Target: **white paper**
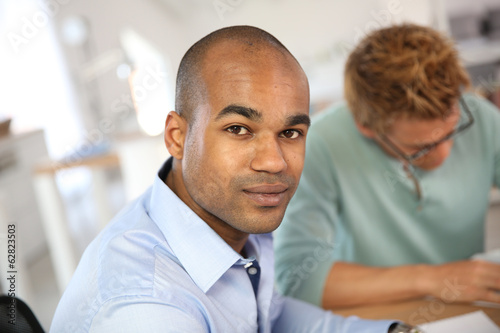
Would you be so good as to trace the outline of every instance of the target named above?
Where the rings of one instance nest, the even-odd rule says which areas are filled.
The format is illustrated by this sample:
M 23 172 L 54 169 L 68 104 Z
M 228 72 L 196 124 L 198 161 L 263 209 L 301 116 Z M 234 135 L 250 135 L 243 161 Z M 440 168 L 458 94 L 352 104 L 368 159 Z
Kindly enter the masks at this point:
M 448 333 L 446 332 L 455 333 L 461 332 L 468 333 L 500 333 L 500 328 L 482 311 L 477 311 L 471 313 L 440 320 L 421 325 L 420 328 L 426 333 Z

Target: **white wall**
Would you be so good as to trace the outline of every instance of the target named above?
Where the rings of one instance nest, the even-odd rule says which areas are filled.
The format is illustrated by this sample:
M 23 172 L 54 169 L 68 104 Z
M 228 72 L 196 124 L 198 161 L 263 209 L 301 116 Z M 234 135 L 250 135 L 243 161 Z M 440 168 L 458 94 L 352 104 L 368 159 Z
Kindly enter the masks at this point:
M 342 95 L 342 70 L 344 57 L 350 48 L 360 40 L 367 32 L 385 25 L 407 21 L 428 24 L 432 23 L 431 1 L 391 0 L 361 0 L 341 1 L 319 0 L 314 1 L 288 0 L 275 1 L 261 0 L 241 0 L 239 1 L 219 1 L 227 4 L 235 2 L 239 5 L 229 6 L 226 11 L 216 9 L 213 1 L 207 1 L 202 10 L 194 10 L 183 19 L 189 26 L 187 33 L 184 48 L 188 46 L 211 31 L 226 26 L 244 24 L 252 25 L 265 29 L 283 42 L 302 64 L 308 74 L 311 85 L 312 102 L 336 99 Z
M 88 132 L 85 139 L 94 143 L 98 141 L 96 133 L 113 136 L 122 129 L 134 114 L 131 108 L 130 98 L 124 97 L 131 94 L 127 80 L 119 80 L 116 75 L 116 67 L 118 63 L 99 74 L 95 80 L 85 80 L 82 71 L 90 64 L 94 63 L 107 54 L 121 49 L 119 35 L 126 28 L 132 28 L 139 34 L 145 37 L 161 52 L 167 57 L 179 58 L 180 49 L 175 46 L 181 44 L 182 35 L 178 33 L 182 22 L 171 13 L 167 12 L 161 4 L 153 1 L 130 0 L 126 2 L 115 0 L 98 1 L 94 0 L 73 0 L 62 6 L 58 14 L 54 17 L 58 35 L 62 43 L 74 81 L 75 89 L 79 92 L 81 105 L 84 110 L 84 122 Z M 88 42 L 83 46 L 66 45 L 63 41 L 62 31 L 65 20 L 73 16 L 86 18 L 89 28 Z M 112 126 L 107 127 L 103 125 L 103 121 L 112 121 Z M 174 73 L 170 72 L 170 77 L 173 81 Z M 170 110 L 165 110 L 165 114 Z
M 434 16 L 430 0 L 419 1 L 405 0 L 362 0 L 340 1 L 318 0 L 314 1 L 288 0 L 273 1 L 265 0 L 186 0 L 182 2 L 175 0 L 132 0 L 125 3 L 115 0 L 73 0 L 63 7 L 55 19 L 59 26 L 70 15 L 78 14 L 87 17 L 91 26 L 90 45 L 88 51 L 72 47 L 64 47 L 78 88 L 85 88 L 78 79 L 78 72 L 84 62 L 92 60 L 104 52 L 119 47 L 118 35 L 123 28 L 131 27 L 148 39 L 171 60 L 172 81 L 182 56 L 189 46 L 208 33 L 224 26 L 247 24 L 263 28 L 280 39 L 301 62 L 310 78 L 312 102 L 329 101 L 340 98 L 342 93 L 342 70 L 344 57 L 348 51 L 366 32 L 391 23 L 410 21 L 431 25 Z M 127 83 L 118 81 L 111 70 L 94 81 L 91 91 L 82 94 L 82 102 L 86 108 L 86 126 L 89 130 L 99 126 L 95 123 L 111 114 L 118 98 L 128 91 Z M 85 98 L 97 100 L 99 110 L 94 112 Z

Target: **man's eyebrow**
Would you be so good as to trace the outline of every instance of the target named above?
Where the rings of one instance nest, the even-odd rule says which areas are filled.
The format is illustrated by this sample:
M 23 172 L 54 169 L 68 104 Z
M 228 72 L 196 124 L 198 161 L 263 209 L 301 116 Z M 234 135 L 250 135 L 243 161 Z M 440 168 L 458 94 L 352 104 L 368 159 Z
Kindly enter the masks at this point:
M 309 116 L 305 114 L 299 114 L 301 115 L 296 115 L 287 117 L 287 121 L 286 126 L 293 126 L 301 124 L 305 124 L 308 128 L 310 125 L 311 121 Z
M 227 106 L 219 112 L 215 119 L 216 120 L 218 120 L 227 116 L 235 114 L 240 115 L 249 119 L 255 122 L 261 122 L 263 118 L 262 114 L 258 111 L 254 109 L 248 107 L 237 105 L 231 105 Z

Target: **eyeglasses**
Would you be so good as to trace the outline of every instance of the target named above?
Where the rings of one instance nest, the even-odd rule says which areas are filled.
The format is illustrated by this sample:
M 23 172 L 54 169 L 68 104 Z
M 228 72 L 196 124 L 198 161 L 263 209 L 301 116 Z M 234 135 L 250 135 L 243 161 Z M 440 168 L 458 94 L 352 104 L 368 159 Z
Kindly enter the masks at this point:
M 460 97 L 459 101 L 463 108 L 465 113 L 466 119 L 460 118 L 458 126 L 454 130 L 438 141 L 435 142 L 428 145 L 424 148 L 410 155 L 408 155 L 401 151 L 388 137 L 383 134 L 379 134 L 378 136 L 382 142 L 383 142 L 399 157 L 411 164 L 416 160 L 422 157 L 430 152 L 438 146 L 444 142 L 449 140 L 453 138 L 467 129 L 474 123 L 474 119 L 472 114 L 470 110 L 462 97 Z
M 404 169 L 408 176 L 414 183 L 419 202 L 422 198 L 421 189 L 418 180 L 414 174 L 413 161 L 418 159 L 427 154 L 444 142 L 453 138 L 467 129 L 474 123 L 473 115 L 462 97 L 460 97 L 459 101 L 463 108 L 465 115 L 468 118 L 465 119 L 461 116 L 457 127 L 447 135 L 438 141 L 428 145 L 424 148 L 410 155 L 408 155 L 403 152 L 386 136 L 382 134 L 378 135 L 379 139 L 383 142 L 400 158 L 408 162 L 403 165 Z

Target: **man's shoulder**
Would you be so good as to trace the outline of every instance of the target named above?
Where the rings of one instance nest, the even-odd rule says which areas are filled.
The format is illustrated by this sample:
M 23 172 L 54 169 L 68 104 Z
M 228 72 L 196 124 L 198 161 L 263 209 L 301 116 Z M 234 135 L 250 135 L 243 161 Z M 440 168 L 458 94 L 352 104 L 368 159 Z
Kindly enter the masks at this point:
M 71 320 L 85 326 L 89 325 L 95 316 L 107 307 L 125 305 L 131 302 L 140 303 L 148 303 L 167 304 L 172 303 L 164 296 L 169 294 L 175 297 L 176 291 L 179 287 L 177 283 L 185 272 L 173 254 L 161 231 L 150 218 L 145 210 L 134 206 L 144 204 L 138 199 L 119 213 L 116 217 L 91 243 L 85 251 L 70 283 L 58 307 L 56 314 L 57 321 Z M 79 311 L 72 311 L 75 307 Z M 162 293 L 157 292 L 162 289 Z
M 310 146 L 321 147 L 317 149 L 325 150 L 335 155 L 340 154 L 349 154 L 350 150 L 345 147 L 356 147 L 364 144 L 362 137 L 356 126 L 352 113 L 345 102 L 337 102 L 326 109 L 312 116 L 312 124 L 308 134 L 308 150 Z
M 117 214 L 115 218 L 109 223 L 89 245 L 83 254 L 73 279 L 85 280 L 89 282 L 94 281 L 99 292 L 105 295 L 118 290 L 118 285 L 124 289 L 138 289 L 151 288 L 156 259 L 158 255 L 159 248 L 168 253 L 168 245 L 161 231 L 148 215 L 144 205 L 144 201 L 140 198 L 130 204 Z
M 341 123 L 352 121 L 352 115 L 350 110 L 347 105 L 345 101 L 339 101 L 332 104 L 322 110 L 317 111 L 312 117 L 312 122 L 313 126 L 317 127 L 321 127 L 325 122 L 337 126 L 341 127 Z
M 500 113 L 498 107 L 482 96 L 472 93 L 468 93 L 463 95 L 463 99 L 466 105 L 472 113 L 475 119 L 481 122 L 482 121 L 487 124 L 491 121 L 500 117 Z
M 96 257 L 85 258 L 81 259 L 95 261 L 97 268 L 97 280 L 99 284 L 99 292 L 103 298 L 114 297 L 127 294 L 152 294 L 159 275 L 166 279 L 169 274 L 178 274 L 181 266 L 169 245 L 162 231 L 149 215 L 146 207 L 132 207 L 120 213 L 114 221 L 102 233 L 91 246 L 97 247 L 94 251 Z M 143 205 L 140 199 L 132 205 Z
M 473 116 L 474 120 L 474 125 L 464 133 L 462 142 L 467 141 L 469 145 L 472 145 L 471 149 L 478 151 L 482 151 L 489 155 L 492 149 L 496 151 L 498 150 L 500 127 L 500 112 L 498 108 L 488 100 L 475 94 L 469 93 L 463 95 L 463 100 Z M 481 145 L 482 148 L 478 150 L 477 145 Z

